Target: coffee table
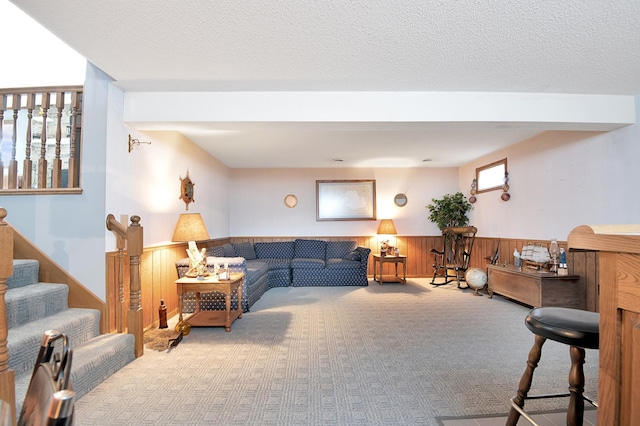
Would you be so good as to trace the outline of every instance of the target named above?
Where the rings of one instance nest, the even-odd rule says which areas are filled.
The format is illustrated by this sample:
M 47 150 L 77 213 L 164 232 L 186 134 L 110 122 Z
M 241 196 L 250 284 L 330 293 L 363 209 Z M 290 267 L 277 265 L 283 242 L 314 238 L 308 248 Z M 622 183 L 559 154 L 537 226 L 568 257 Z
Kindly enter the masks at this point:
M 176 332 L 181 332 L 185 335 L 189 333 L 191 326 L 224 326 L 227 332 L 231 332 L 231 324 L 238 318 L 242 318 L 242 286 L 244 278 L 244 273 L 232 273 L 229 280 L 221 280 L 217 281 L 210 275 L 201 279 L 184 277 L 175 281 L 179 303 L 179 320 L 175 328 Z M 200 310 L 200 292 L 220 292 L 225 294 L 225 302 L 226 310 L 222 311 Z M 187 292 L 195 292 L 196 298 L 196 303 L 195 312 L 187 317 L 183 319 L 183 294 Z M 231 311 L 231 297 L 234 291 L 237 293 L 238 305 L 236 310 Z

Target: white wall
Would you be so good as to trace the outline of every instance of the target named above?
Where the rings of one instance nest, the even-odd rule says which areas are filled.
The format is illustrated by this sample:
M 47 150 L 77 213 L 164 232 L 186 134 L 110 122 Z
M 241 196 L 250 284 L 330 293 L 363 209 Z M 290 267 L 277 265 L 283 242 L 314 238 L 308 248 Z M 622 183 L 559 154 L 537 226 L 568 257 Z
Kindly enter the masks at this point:
M 438 228 L 428 220 L 428 205 L 432 199 L 458 190 L 457 168 L 418 168 L 332 169 L 232 169 L 231 174 L 230 211 L 232 236 L 332 236 L 375 235 L 379 221 L 316 221 L 316 180 L 369 179 L 375 179 L 377 192 L 377 219 L 392 218 L 399 235 L 435 235 L 439 233 Z M 396 193 L 405 193 L 408 198 L 407 206 L 400 208 L 395 206 L 393 200 Z M 296 195 L 299 202 L 295 208 L 285 207 L 283 199 L 288 194 Z
M 471 215 L 471 221 L 479 230 L 479 235 L 490 237 L 545 239 L 556 238 L 565 240 L 574 227 L 584 224 L 620 224 L 640 222 L 640 199 L 638 192 L 640 181 L 640 134 L 637 124 L 607 133 L 575 132 L 549 132 L 475 161 L 460 168 L 460 190 L 468 196 L 472 180 L 475 176 L 475 168 L 506 157 L 508 161 L 509 181 L 511 198 L 507 203 L 500 200 L 500 191 L 479 194 Z M 636 96 L 636 115 L 640 104 L 640 97 Z
M 190 204 L 188 212 L 196 212 L 202 215 L 211 238 L 229 237 L 229 169 L 192 142 L 177 132 L 138 132 L 122 122 L 122 91 L 112 87 L 110 97 L 119 101 L 112 103 L 111 125 L 109 129 L 107 151 L 107 168 L 106 214 L 111 213 L 119 220 L 122 215 L 139 215 L 144 229 L 144 246 L 150 246 L 170 242 L 179 214 L 187 212 L 185 203 L 179 198 L 181 186 L 180 178 L 186 177 L 187 171 L 194 184 L 194 202 Z M 115 251 L 115 236 L 106 230 L 106 251 Z M 151 143 L 150 145 L 142 143 L 128 152 L 128 137 L 130 133 L 132 138 Z
M 106 106 L 104 102 L 110 79 L 98 69 L 88 63 L 84 91 L 83 144 L 80 152 L 82 167 L 80 181 L 84 192 L 80 195 L 3 195 L 0 202 L 8 211 L 7 221 L 55 261 L 100 297 L 104 298 L 105 288 L 104 236 L 105 184 Z

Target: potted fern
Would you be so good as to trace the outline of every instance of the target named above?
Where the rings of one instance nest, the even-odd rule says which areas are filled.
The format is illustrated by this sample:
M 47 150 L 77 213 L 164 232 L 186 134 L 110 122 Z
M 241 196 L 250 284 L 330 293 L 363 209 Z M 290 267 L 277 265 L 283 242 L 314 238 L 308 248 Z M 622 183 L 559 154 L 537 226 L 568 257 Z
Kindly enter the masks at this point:
M 432 203 L 427 206 L 430 213 L 428 218 L 432 222 L 436 224 L 441 231 L 446 227 L 457 226 L 467 226 L 469 223 L 468 212 L 474 208 L 461 191 L 454 194 L 447 194 L 439 199 L 432 199 Z

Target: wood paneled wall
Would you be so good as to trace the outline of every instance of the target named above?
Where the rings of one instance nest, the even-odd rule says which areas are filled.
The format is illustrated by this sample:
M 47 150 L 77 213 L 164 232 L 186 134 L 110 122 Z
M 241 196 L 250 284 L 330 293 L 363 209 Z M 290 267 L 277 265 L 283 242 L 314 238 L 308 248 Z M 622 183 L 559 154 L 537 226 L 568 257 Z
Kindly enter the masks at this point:
M 145 329 L 158 326 L 158 310 L 160 299 L 164 299 L 170 316 L 177 314 L 178 301 L 174 282 L 177 278 L 175 261 L 186 257 L 187 243 L 179 243 L 145 248 L 141 261 L 142 301 Z M 431 277 L 433 273 L 434 256 L 430 252 L 432 248 L 442 249 L 442 236 L 398 236 L 390 239 L 407 258 L 407 276 L 411 278 Z M 499 244 L 499 264 L 513 263 L 513 252 L 516 247 L 520 253 L 524 245 L 536 243 L 548 246 L 549 240 L 532 240 L 485 238 L 478 237 L 475 242 L 470 266 L 485 269 L 485 265 L 495 252 Z M 579 274 L 587 293 L 587 309 L 598 311 L 598 290 L 597 253 L 571 250 L 567 255 L 569 273 Z M 373 253 L 379 253 L 377 236 L 341 236 L 339 237 L 238 237 L 214 240 L 199 244 L 199 247 L 217 246 L 230 242 L 250 242 L 291 241 L 297 238 L 320 239 L 329 241 L 354 240 L 358 245 L 370 248 Z M 107 267 L 106 286 L 108 323 L 110 330 L 116 330 L 115 308 L 118 297 L 118 252 L 109 252 L 106 256 Z M 126 324 L 126 313 L 128 309 L 129 290 L 128 285 L 128 256 L 124 255 L 124 302 L 123 309 L 125 313 L 124 324 Z M 373 277 L 372 260 L 369 264 L 368 275 Z M 567 249 L 567 243 L 559 240 L 559 246 Z

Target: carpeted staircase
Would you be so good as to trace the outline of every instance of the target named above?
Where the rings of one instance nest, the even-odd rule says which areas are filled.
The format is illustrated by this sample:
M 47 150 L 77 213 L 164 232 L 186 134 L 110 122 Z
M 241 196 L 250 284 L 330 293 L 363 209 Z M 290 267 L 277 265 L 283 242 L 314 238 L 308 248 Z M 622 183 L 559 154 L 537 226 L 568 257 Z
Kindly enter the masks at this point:
M 19 413 L 24 400 L 41 342 L 44 331 L 53 329 L 66 334 L 73 352 L 71 370 L 71 383 L 78 399 L 135 358 L 134 351 L 134 336 L 129 334 L 111 334 L 99 335 L 100 312 L 92 309 L 68 308 L 68 288 L 66 284 L 38 283 L 39 263 L 35 260 L 13 260 L 13 275 L 7 279 L 6 303 L 8 332 L 9 368 L 14 370 L 16 379 L 16 409 Z

